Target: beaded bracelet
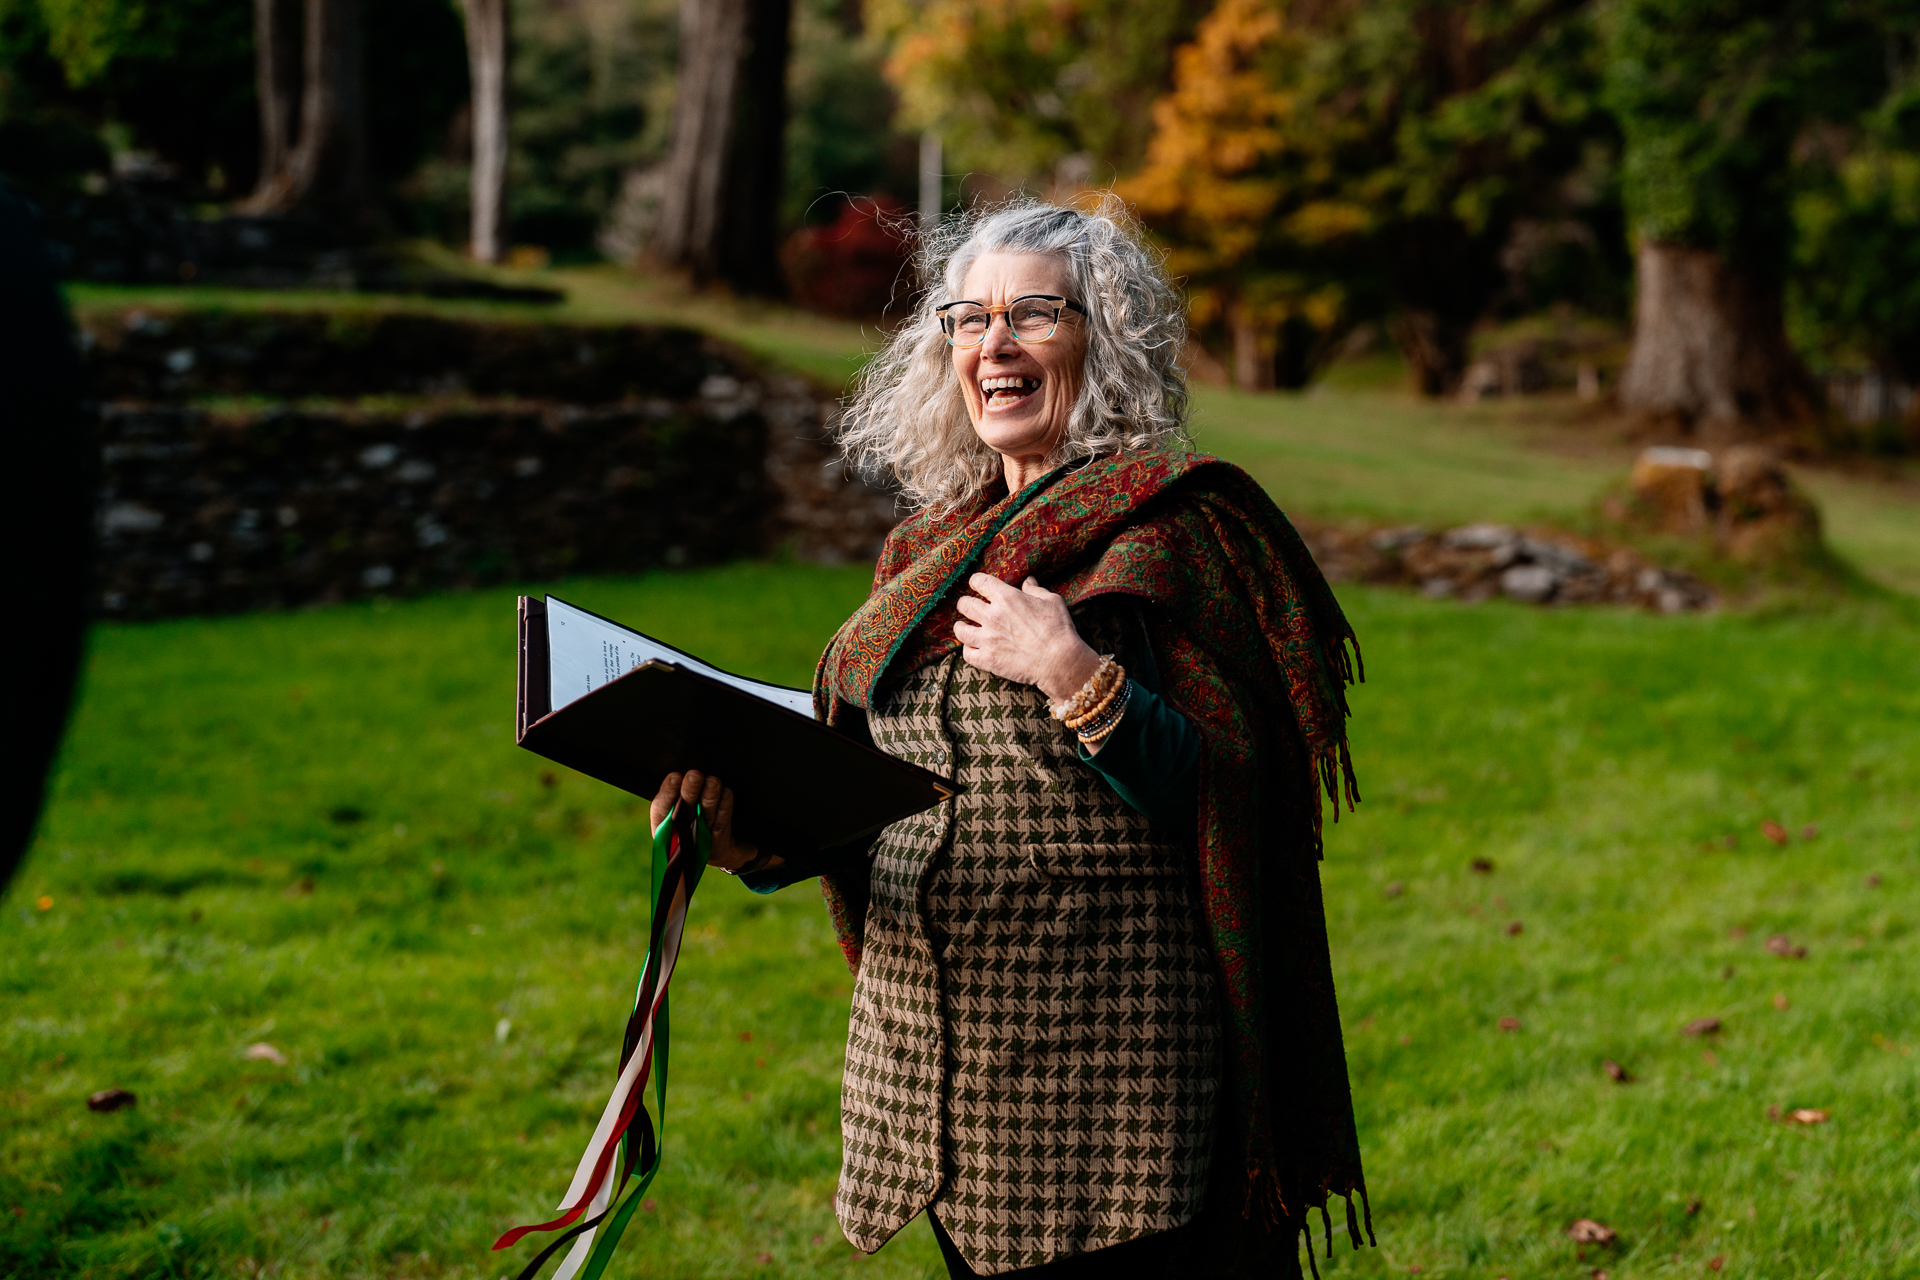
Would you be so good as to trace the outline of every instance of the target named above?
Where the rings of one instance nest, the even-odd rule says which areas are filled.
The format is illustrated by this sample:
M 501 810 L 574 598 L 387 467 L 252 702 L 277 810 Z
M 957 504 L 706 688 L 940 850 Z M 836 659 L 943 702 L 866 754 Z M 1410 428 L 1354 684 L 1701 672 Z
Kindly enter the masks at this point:
M 1065 718 L 1066 725 L 1077 732 L 1104 717 L 1127 684 L 1124 669 L 1116 662 L 1112 669 L 1113 675 L 1106 690 L 1094 704 L 1077 715 L 1070 715 Z
M 1095 722 L 1075 731 L 1080 741 L 1086 747 L 1098 747 L 1117 727 L 1124 717 L 1131 698 L 1132 682 L 1123 681 L 1117 698 L 1106 713 Z
M 1111 654 L 1102 655 L 1099 667 L 1080 689 L 1062 701 L 1048 703 L 1053 718 L 1068 722 L 1080 718 L 1118 683 L 1113 678 L 1119 667 Z

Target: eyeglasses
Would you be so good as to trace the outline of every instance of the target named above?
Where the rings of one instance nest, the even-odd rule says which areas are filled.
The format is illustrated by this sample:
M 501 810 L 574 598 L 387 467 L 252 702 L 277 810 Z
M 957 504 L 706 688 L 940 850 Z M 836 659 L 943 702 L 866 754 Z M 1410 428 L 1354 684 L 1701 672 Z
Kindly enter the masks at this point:
M 1089 314 L 1081 304 L 1057 295 L 1036 294 L 1020 297 L 1003 306 L 984 306 L 976 302 L 963 300 L 945 304 L 934 310 L 951 346 L 965 348 L 980 345 L 985 339 L 996 315 L 1005 313 L 1012 336 L 1025 345 L 1043 342 L 1054 336 L 1063 310 L 1071 309 L 1084 316 Z

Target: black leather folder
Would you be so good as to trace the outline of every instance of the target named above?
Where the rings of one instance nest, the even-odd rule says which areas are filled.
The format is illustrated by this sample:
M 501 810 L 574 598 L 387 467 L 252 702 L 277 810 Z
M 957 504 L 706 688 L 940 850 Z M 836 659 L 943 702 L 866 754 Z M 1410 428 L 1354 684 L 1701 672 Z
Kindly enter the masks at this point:
M 544 757 L 650 801 L 667 773 L 695 768 L 719 777 L 736 793 L 735 828 L 743 840 L 809 850 L 836 846 L 941 803 L 962 789 L 955 783 L 847 736 L 767 696 L 801 693 L 746 681 L 598 615 L 587 615 L 663 651 L 556 709 L 552 708 L 547 598 L 520 597 L 517 744 Z M 555 600 L 577 614 L 587 612 Z

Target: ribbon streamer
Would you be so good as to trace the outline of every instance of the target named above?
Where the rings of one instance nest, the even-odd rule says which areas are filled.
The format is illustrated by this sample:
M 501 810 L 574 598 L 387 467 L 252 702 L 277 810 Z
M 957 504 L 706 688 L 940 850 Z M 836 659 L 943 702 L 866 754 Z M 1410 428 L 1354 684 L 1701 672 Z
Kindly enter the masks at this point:
M 679 956 L 690 899 L 711 854 L 711 830 L 701 807 L 677 804 L 653 832 L 651 933 L 632 1014 L 626 1025 L 616 1085 L 559 1208 L 561 1216 L 547 1222 L 516 1227 L 503 1234 L 492 1247 L 497 1251 L 511 1246 L 531 1232 L 564 1231 L 520 1272 L 516 1280 L 531 1280 L 559 1249 L 573 1243 L 552 1280 L 598 1280 L 662 1161 L 668 1060 L 668 988 Z M 659 1130 L 647 1113 L 643 1101 L 650 1074 L 654 1083 Z M 629 1182 L 637 1178 L 637 1184 L 620 1200 Z

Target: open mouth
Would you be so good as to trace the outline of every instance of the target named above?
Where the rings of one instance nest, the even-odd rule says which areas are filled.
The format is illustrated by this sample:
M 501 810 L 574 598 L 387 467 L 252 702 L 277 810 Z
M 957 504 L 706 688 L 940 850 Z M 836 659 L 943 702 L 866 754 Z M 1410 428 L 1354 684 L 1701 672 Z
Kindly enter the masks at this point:
M 985 399 L 986 408 L 990 410 L 1003 410 L 1011 407 L 1026 399 L 1039 389 L 1041 382 L 1040 378 L 1002 375 L 980 379 L 979 385 Z

